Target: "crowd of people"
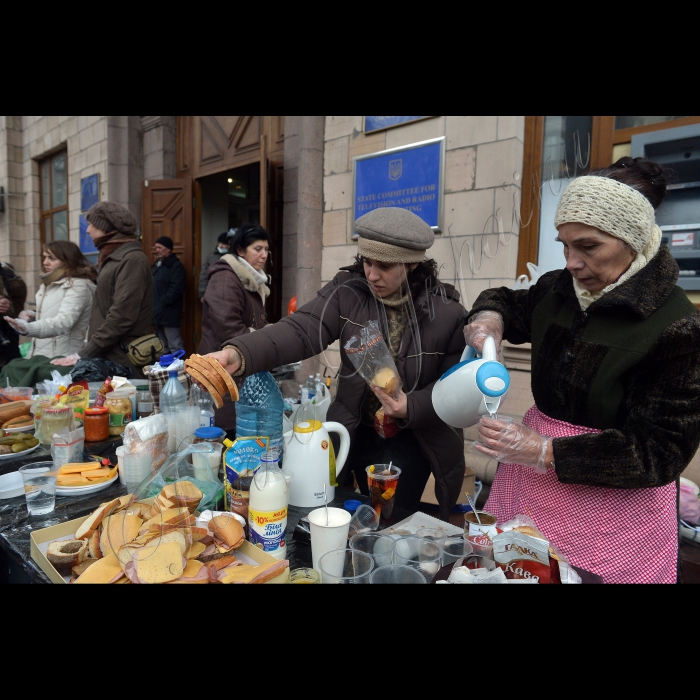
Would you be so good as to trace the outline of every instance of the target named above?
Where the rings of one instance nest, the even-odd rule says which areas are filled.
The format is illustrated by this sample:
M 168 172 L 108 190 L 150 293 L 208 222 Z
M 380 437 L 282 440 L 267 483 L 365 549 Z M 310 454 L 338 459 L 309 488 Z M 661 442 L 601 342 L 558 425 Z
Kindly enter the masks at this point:
M 197 297 L 202 306 L 202 336 L 196 352 L 215 358 L 239 385 L 249 375 L 317 356 L 338 340 L 342 358 L 336 391 L 326 419 L 344 424 L 352 439 L 343 475 L 366 493 L 365 466 L 374 463 L 401 463 L 402 475 L 396 505 L 419 511 L 421 496 L 432 473 L 441 518 L 447 520 L 459 497 L 465 469 L 464 432 L 441 422 L 432 404 L 432 387 L 459 360 L 467 344 L 481 354 L 486 336 L 493 336 L 499 354 L 502 341 L 532 344 L 532 405 L 520 423 L 482 416 L 475 448 L 499 463 L 485 508 L 501 522 L 525 513 L 572 564 L 601 575 L 606 582 L 676 582 L 678 575 L 678 479 L 700 446 L 700 313 L 677 284 L 680 269 L 662 240 L 655 216 L 669 185 L 666 168 L 644 158 L 623 157 L 609 166 L 572 179 L 560 198 L 554 220 L 566 262 L 562 269 L 544 273 L 529 289 L 493 288 L 484 290 L 469 309 L 462 305 L 458 290 L 439 279 L 437 262 L 426 255 L 436 239 L 430 226 L 407 209 L 389 207 L 372 210 L 355 221 L 359 252 L 312 299 L 272 325 L 267 320 L 269 233 L 253 223 L 222 233 L 201 269 Z M 100 254 L 93 267 L 73 242 L 49 242 L 43 249 L 43 271 L 33 310 L 24 310 L 19 281 L 10 264 L 0 266 L 1 363 L 16 361 L 18 340 L 32 339 L 28 356 L 44 354 L 56 365 L 70 366 L 82 358 L 99 357 L 132 367 L 134 376 L 142 376 L 142 367 L 130 364 L 130 345 L 155 331 L 166 353 L 182 348 L 180 333 L 186 273 L 168 236 L 155 241 L 156 263 L 151 265 L 137 237 L 138 222 L 124 206 L 102 201 L 87 212 L 88 232 Z M 402 382 L 391 392 L 362 379 L 344 348 L 355 334 L 372 323 L 380 328 Z M 235 430 L 235 407 L 228 399 L 214 419 L 229 435 Z

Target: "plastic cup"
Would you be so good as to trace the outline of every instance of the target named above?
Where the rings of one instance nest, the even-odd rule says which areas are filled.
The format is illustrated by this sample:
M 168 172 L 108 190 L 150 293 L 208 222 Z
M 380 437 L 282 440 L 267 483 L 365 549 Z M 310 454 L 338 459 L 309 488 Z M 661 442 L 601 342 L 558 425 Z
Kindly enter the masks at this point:
M 145 478 L 150 477 L 152 461 L 150 453 L 145 452 L 125 452 L 122 457 L 126 482 L 127 493 L 134 493 Z
M 449 564 L 454 563 L 472 554 L 473 552 L 473 546 L 462 536 L 451 536 L 442 538 L 437 542 L 442 551 L 441 563 L 443 567 Z
M 375 566 L 373 558 L 367 553 L 349 548 L 330 550 L 319 559 L 319 568 L 321 575 L 322 583 L 343 584 L 368 584 L 370 575 Z
M 370 506 L 365 504 L 360 504 L 356 509 L 351 518 L 349 528 L 349 537 L 351 538 L 355 535 L 361 533 L 369 532 L 377 530 L 380 521 L 380 517 L 376 510 Z
M 394 560 L 395 564 L 402 564 L 417 569 L 425 576 L 426 580 L 430 582 L 441 567 L 442 550 L 438 544 L 427 539 L 412 535 L 399 538 L 395 541 Z
M 117 457 L 118 463 L 118 471 L 120 484 L 123 486 L 126 486 L 126 479 L 124 471 L 123 456 L 126 450 L 126 447 L 122 445 L 123 446 L 117 447 L 115 452 Z
M 351 517 L 349 513 L 343 509 L 332 507 L 323 507 L 311 511 L 308 515 L 312 555 L 312 567 L 320 572 L 319 563 L 321 557 L 329 551 L 345 548 L 347 544 L 349 524 Z
M 424 576 L 415 568 L 404 565 L 387 565 L 376 568 L 370 575 L 370 584 L 395 584 L 399 583 L 420 584 L 426 584 L 427 582 Z
M 202 450 L 197 452 L 192 453 L 193 470 L 195 478 L 204 481 L 212 481 L 211 476 L 215 479 L 219 479 L 219 472 L 222 462 L 222 453 L 224 445 L 220 443 L 210 443 L 196 443 L 203 446 Z
M 437 542 L 447 537 L 448 533 L 444 530 L 440 528 L 433 528 L 428 527 L 424 528 L 421 528 L 416 531 L 416 536 L 425 538 L 429 540 Z
M 390 522 L 392 517 L 395 498 L 395 494 L 401 472 L 400 468 L 386 464 L 374 464 L 366 468 L 371 504 L 380 516 L 381 520 L 386 524 Z
M 352 536 L 349 543 L 349 547 L 357 551 L 361 551 L 371 555 L 375 563 L 375 567 L 390 565 L 394 563 L 394 539 L 390 536 L 379 533 L 371 532 L 365 532 Z
M 54 511 L 55 505 L 57 476 L 55 471 L 53 462 L 37 462 L 24 465 L 18 469 L 23 481 L 27 508 L 29 515 L 44 515 Z

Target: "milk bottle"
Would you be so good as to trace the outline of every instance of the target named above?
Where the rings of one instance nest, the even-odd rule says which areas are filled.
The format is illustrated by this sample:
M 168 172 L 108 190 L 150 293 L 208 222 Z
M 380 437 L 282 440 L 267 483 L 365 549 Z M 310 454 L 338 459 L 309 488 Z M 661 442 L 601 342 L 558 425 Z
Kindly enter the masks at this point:
M 249 541 L 277 559 L 286 559 L 286 539 L 288 503 L 288 490 L 286 478 L 278 465 L 278 454 L 273 451 L 262 455 L 260 465 L 256 470 L 250 486 L 248 509 Z

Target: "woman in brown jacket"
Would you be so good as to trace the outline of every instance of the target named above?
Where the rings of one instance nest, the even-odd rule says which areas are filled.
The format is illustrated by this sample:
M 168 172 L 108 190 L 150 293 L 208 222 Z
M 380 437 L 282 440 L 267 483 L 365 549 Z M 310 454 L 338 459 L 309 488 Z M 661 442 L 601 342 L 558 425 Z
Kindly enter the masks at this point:
M 436 262 L 425 258 L 426 250 L 435 242 L 431 227 L 412 212 L 399 208 L 381 208 L 365 214 L 354 223 L 359 237 L 359 254 L 354 264 L 341 269 L 332 281 L 322 288 L 315 299 L 302 306 L 293 314 L 253 334 L 241 335 L 224 341 L 219 352 L 210 353 L 235 377 L 242 377 L 315 356 L 339 339 L 342 357 L 336 396 L 328 410 L 327 420 L 341 422 L 351 434 L 351 449 L 341 476 L 354 471 L 361 492 L 368 494 L 365 466 L 393 462 L 403 469 L 396 495 L 397 506 L 413 511 L 418 510 L 422 493 L 432 471 L 441 518 L 446 521 L 459 496 L 465 470 L 463 431 L 448 426 L 436 415 L 431 398 L 433 385 L 447 369 L 458 362 L 465 345 L 463 330 L 465 309 L 459 302 L 459 294 L 452 286 L 438 282 Z M 372 320 L 379 323 L 403 384 L 395 398 L 361 378 L 344 350 L 344 345 Z M 375 413 L 381 407 L 399 428 L 397 435 L 382 438 L 374 428 Z
M 229 339 L 263 328 L 267 323 L 264 304 L 270 291 L 267 285 L 268 278 L 263 270 L 269 255 L 269 234 L 264 228 L 251 224 L 243 224 L 231 239 L 230 253 L 222 255 L 220 260 L 211 264 L 207 270 L 208 281 L 203 298 L 202 338 L 197 351 L 200 355 L 217 351 Z M 215 424 L 229 433 L 235 432 L 235 405 L 226 394 L 223 407 L 215 410 Z

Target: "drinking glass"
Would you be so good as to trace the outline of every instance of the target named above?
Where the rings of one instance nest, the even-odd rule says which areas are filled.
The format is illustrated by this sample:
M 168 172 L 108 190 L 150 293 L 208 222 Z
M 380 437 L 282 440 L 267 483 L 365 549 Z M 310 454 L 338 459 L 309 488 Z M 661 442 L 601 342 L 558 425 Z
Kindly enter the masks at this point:
M 394 556 L 395 563 L 405 565 L 417 569 L 425 576 L 426 580 L 430 582 L 441 567 L 442 550 L 438 544 L 427 539 L 412 535 L 399 538 L 395 541 Z
M 402 565 L 386 565 L 373 570 L 370 576 L 370 584 L 394 584 L 399 583 L 422 584 L 428 583 L 422 573 L 413 567 Z
M 452 563 L 452 564 L 472 554 L 473 552 L 473 547 L 462 535 L 450 536 L 438 540 L 437 544 L 441 547 L 442 551 L 441 565 L 445 566 Z
M 46 515 L 54 512 L 56 495 L 57 475 L 52 461 L 28 463 L 18 469 L 23 480 L 27 510 L 30 517 Z M 42 520 L 38 523 L 26 522 L 24 529 L 32 529 L 39 524 L 43 528 L 58 524 L 58 519 Z
M 369 554 L 348 548 L 329 551 L 320 558 L 319 567 L 323 583 L 346 584 L 362 584 L 369 583 L 369 577 L 374 567 L 374 560 Z
M 354 550 L 364 552 L 371 555 L 375 563 L 375 568 L 382 566 L 394 564 L 394 540 L 392 537 L 373 532 L 359 533 L 352 536 L 349 543 L 349 547 Z
M 396 490 L 401 472 L 401 468 L 387 464 L 374 464 L 366 468 L 371 505 L 380 516 L 382 523 L 387 524 L 391 521 L 393 510 Z

